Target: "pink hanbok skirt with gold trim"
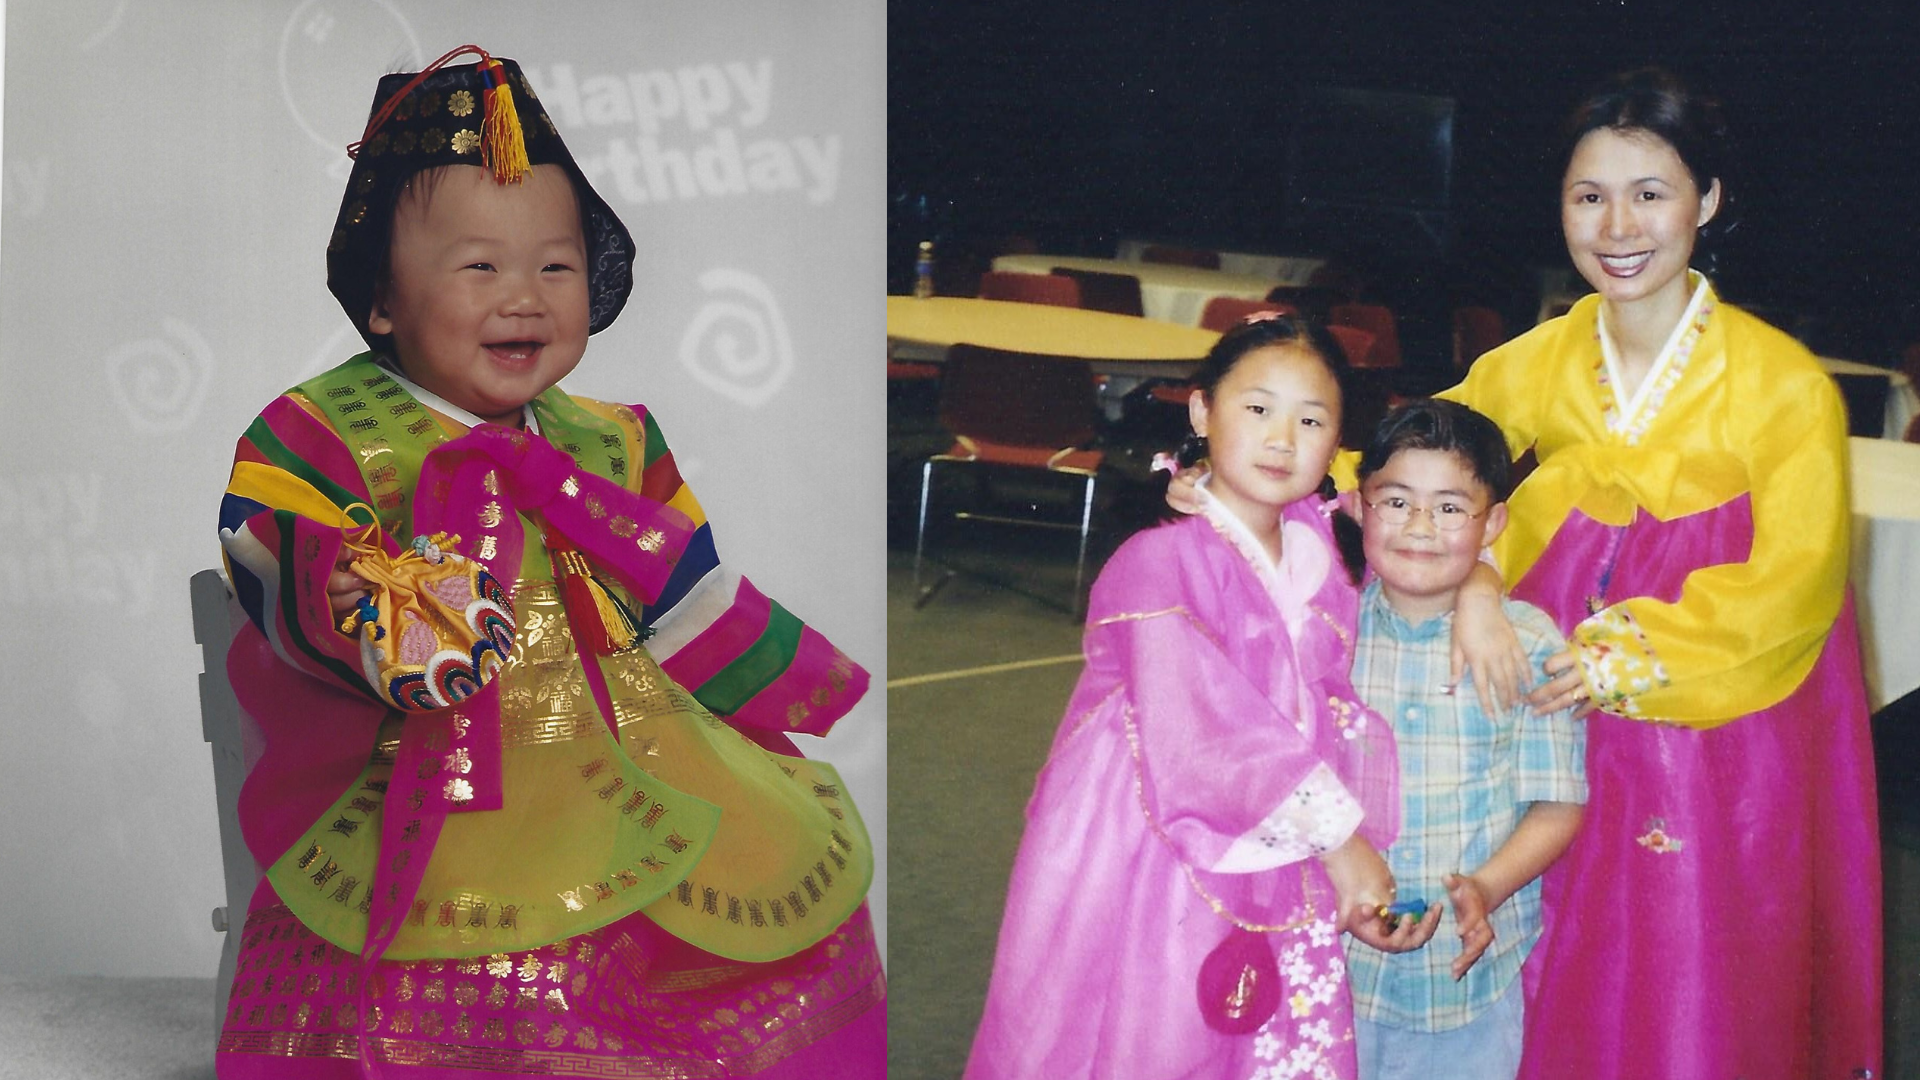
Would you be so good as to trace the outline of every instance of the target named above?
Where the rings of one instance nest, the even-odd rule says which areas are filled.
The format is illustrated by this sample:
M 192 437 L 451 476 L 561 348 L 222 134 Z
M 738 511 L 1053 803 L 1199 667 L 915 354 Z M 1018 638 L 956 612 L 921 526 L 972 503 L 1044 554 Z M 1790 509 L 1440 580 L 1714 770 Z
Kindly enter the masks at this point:
M 263 880 L 247 917 L 232 996 L 218 1045 L 217 1074 L 223 1079 L 311 1080 L 360 1077 L 363 1046 L 380 1076 L 423 1080 L 524 1075 L 608 1078 L 760 1078 L 766 1080 L 885 1077 L 886 985 L 866 906 L 825 939 L 794 956 L 768 963 L 736 963 L 687 946 L 638 913 L 595 931 L 534 950 L 454 960 L 379 961 L 367 975 L 358 956 L 326 943 L 301 924 Z

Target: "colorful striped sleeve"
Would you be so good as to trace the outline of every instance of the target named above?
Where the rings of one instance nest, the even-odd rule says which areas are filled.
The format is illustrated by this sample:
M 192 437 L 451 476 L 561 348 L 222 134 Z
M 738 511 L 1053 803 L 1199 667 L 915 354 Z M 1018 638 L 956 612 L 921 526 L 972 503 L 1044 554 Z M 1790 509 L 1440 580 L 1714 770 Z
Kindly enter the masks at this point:
M 815 630 L 721 562 L 704 512 L 683 479 L 654 416 L 636 405 L 636 435 L 641 444 L 642 467 L 635 486 L 638 493 L 682 511 L 697 529 L 658 600 L 647 608 L 643 620 L 656 631 L 648 645 L 664 671 L 712 711 L 734 725 L 784 733 L 823 734 L 865 694 L 870 676 Z
M 220 509 L 219 529 L 228 578 L 241 605 L 283 662 L 322 681 L 374 696 L 363 675 L 358 641 L 337 630 L 325 588 L 341 547 L 343 523 L 371 520 L 364 485 L 347 449 L 328 426 L 308 412 L 292 394 L 276 400 L 250 426 L 237 445 L 232 475 Z

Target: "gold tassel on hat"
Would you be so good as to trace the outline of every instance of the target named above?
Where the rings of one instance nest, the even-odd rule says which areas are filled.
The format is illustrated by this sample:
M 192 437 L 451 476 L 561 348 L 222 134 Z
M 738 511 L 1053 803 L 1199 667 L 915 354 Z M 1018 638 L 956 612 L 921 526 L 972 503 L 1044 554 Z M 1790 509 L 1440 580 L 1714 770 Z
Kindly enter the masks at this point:
M 482 74 L 489 86 L 485 93 L 485 108 L 482 150 L 484 159 L 492 169 L 495 180 L 500 183 L 518 182 L 530 172 L 531 167 L 525 146 L 524 135 L 514 102 L 512 92 L 501 63 L 489 57 L 481 65 Z
M 484 83 L 481 154 L 484 165 L 490 169 L 496 182 L 503 184 L 521 181 L 531 170 L 522 127 L 503 65 L 479 46 L 468 44 L 450 51 L 429 64 L 383 104 L 370 120 L 361 138 L 347 147 L 349 158 L 357 158 L 359 151 L 391 117 L 401 101 L 435 72 L 457 57 L 470 53 L 481 57 L 477 67 Z

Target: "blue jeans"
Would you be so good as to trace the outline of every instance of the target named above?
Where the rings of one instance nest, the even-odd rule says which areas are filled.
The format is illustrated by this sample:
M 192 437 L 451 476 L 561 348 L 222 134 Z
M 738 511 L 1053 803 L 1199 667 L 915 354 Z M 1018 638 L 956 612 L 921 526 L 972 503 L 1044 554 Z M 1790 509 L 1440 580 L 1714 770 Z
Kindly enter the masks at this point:
M 1360 1080 L 1510 1080 L 1516 1075 L 1521 1056 L 1523 1025 L 1523 994 L 1520 980 L 1516 978 L 1506 991 L 1485 1013 L 1463 1027 L 1441 1032 L 1426 1032 L 1386 1026 L 1355 1016 L 1355 1032 Z

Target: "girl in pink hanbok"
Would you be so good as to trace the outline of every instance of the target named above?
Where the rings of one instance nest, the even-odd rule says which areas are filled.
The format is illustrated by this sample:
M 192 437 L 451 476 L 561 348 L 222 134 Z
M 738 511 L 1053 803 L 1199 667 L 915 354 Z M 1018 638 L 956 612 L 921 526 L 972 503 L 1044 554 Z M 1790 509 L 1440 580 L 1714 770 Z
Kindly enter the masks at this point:
M 1571 261 L 1596 291 L 1566 313 L 1479 359 L 1464 384 L 1446 394 L 1498 420 L 1515 454 L 1533 448 L 1540 466 L 1516 491 L 1498 552 L 1513 593 L 1553 614 L 1570 643 L 1532 697 L 1543 710 L 1587 705 L 1589 798 L 1582 832 L 1544 880 L 1544 933 L 1529 962 L 1524 1076 L 1532 1080 L 1871 1077 L 1881 1072 L 1880 883 L 1873 770 L 1856 626 L 1848 593 L 1847 427 L 1834 383 L 1800 343 L 1718 298 L 1706 277 L 1689 269 L 1697 240 L 1725 224 L 1723 131 L 1715 108 L 1660 71 L 1626 74 L 1589 98 L 1572 117 L 1560 206 Z M 1461 633 L 1474 612 L 1462 602 Z
M 1085 641 L 1086 666 L 1036 786 L 1013 876 L 985 1011 L 966 1072 L 968 1078 L 1351 1078 L 1356 1068 L 1340 932 L 1379 937 L 1384 927 L 1371 913 L 1393 896 L 1393 880 L 1379 854 L 1397 832 L 1396 765 L 1389 728 L 1358 701 L 1349 681 L 1357 591 L 1334 541 L 1326 470 L 1338 447 L 1344 356 L 1323 329 L 1272 315 L 1228 330 L 1197 373 L 1189 414 L 1214 469 L 1198 515 L 1135 535 L 1111 558 L 1092 591 Z

